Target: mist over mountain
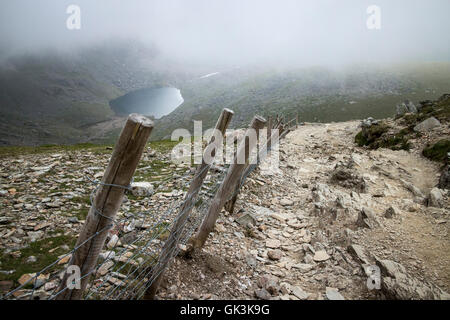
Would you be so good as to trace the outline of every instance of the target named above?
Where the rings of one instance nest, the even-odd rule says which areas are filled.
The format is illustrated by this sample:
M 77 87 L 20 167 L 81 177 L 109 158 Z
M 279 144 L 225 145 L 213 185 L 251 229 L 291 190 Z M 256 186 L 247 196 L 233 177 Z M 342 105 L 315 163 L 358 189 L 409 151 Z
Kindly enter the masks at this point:
M 381 0 L 376 3 L 380 10 L 380 29 L 372 30 L 367 28 L 368 8 L 375 3 L 370 1 L 294 0 L 249 0 L 245 1 L 171 0 L 165 1 L 149 0 L 79 0 L 74 3 L 68 0 L 54 1 L 7 0 L 2 2 L 0 13 L 0 43 L 4 53 L 34 52 L 50 48 L 57 48 L 70 52 L 81 46 L 93 46 L 105 40 L 122 38 L 138 40 L 149 46 L 156 46 L 162 55 L 185 63 L 243 65 L 251 64 L 298 65 L 302 66 L 319 65 L 339 65 L 351 63 L 368 63 L 403 62 L 407 60 L 449 60 L 450 45 L 445 31 L 450 29 L 447 14 L 450 10 L 450 3 L 445 0 L 422 1 L 418 0 Z M 70 16 L 66 11 L 70 4 L 76 4 L 80 10 L 80 29 L 69 30 L 65 24 Z
M 282 0 L 216 1 L 194 0 L 147 1 L 81 0 L 75 4 L 79 10 L 79 29 L 67 28 L 73 13 L 69 9 L 72 1 L 49 1 L 8 0 L 1 4 L 0 19 L 0 115 L 4 121 L 0 124 L 0 143 L 4 145 L 17 144 L 68 143 L 113 141 L 120 129 L 125 113 L 140 109 L 152 118 L 152 109 L 166 115 L 157 121 L 153 139 L 167 137 L 173 129 L 184 127 L 189 129 L 194 119 L 205 120 L 205 126 L 212 126 L 220 109 L 227 106 L 238 112 L 234 125 L 245 125 L 254 112 L 266 115 L 282 112 L 289 114 L 299 113 L 302 119 L 310 121 L 348 120 L 357 117 L 390 115 L 395 104 L 405 98 L 420 99 L 430 98 L 432 93 L 443 94 L 449 82 L 450 40 L 445 32 L 450 26 L 446 14 L 450 8 L 449 1 L 378 1 L 380 29 L 369 29 L 367 23 L 371 15 L 368 1 L 337 2 L 328 0 L 312 1 Z M 174 112 L 164 112 L 165 105 L 152 106 L 150 102 L 163 104 L 164 99 L 150 99 L 148 112 L 143 96 L 136 98 L 135 93 L 165 87 L 179 89 L 184 101 Z M 136 102 L 139 108 L 111 108 L 112 101 Z

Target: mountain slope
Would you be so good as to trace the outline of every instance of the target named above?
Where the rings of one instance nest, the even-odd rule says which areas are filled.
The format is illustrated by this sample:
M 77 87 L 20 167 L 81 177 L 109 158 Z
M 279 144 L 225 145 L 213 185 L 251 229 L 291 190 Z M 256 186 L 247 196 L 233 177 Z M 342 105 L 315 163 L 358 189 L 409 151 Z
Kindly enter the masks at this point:
M 3 120 L 0 124 L 0 144 L 7 145 L 11 144 L 28 145 L 55 143 L 72 143 L 89 141 L 96 133 L 89 129 L 93 124 L 116 119 L 109 105 L 109 101 L 131 90 L 176 82 L 186 76 L 176 72 L 169 63 L 161 60 L 155 51 L 134 42 L 103 43 L 93 48 L 83 49 L 74 53 L 51 52 L 11 58 L 0 66 L 0 115 Z
M 359 68 L 336 71 L 324 68 L 317 68 L 282 70 L 260 70 L 234 69 L 208 78 L 195 80 L 183 85 L 181 89 L 185 102 L 173 112 L 156 123 L 156 129 L 151 137 L 155 139 L 166 137 L 176 128 L 186 128 L 192 131 L 192 120 L 204 120 L 204 129 L 212 127 L 222 108 L 228 107 L 236 112 L 232 125 L 246 127 L 254 114 L 271 115 L 281 114 L 292 117 L 298 112 L 301 121 L 318 121 L 322 122 L 343 121 L 368 117 L 383 118 L 394 114 L 396 104 L 408 98 L 418 102 L 445 93 L 450 82 L 450 63 L 428 63 L 430 64 L 396 66 L 381 68 Z

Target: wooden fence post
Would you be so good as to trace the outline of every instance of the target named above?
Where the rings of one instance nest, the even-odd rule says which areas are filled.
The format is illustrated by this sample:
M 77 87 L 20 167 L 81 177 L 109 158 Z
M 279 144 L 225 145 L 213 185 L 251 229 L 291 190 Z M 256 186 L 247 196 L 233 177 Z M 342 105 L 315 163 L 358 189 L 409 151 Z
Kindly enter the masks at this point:
M 267 146 L 270 151 L 270 141 L 271 137 L 272 123 L 272 117 L 270 117 L 268 118 L 267 127 Z
M 223 146 L 216 143 L 213 136 L 207 148 L 205 149 L 201 164 L 197 169 L 185 198 L 183 205 L 181 206 L 177 221 L 172 228 L 171 233 L 164 245 L 161 251 L 160 257 L 163 257 L 154 268 L 153 274 L 157 275 L 153 282 L 146 290 L 144 297 L 145 300 L 149 300 L 153 299 L 162 279 L 164 271 L 168 263 L 169 263 L 170 253 L 178 244 L 182 229 L 192 210 L 196 199 L 205 178 L 209 170 L 210 164 L 205 162 L 206 153 L 211 151 L 211 160 L 215 157 L 217 148 L 222 148 Z M 225 108 L 222 112 L 216 124 L 215 129 L 221 132 L 223 138 L 234 113 L 233 111 Z
M 246 167 L 240 179 L 238 184 L 235 189 L 234 194 L 232 198 L 226 202 L 224 207 L 226 211 L 232 214 L 234 212 L 235 204 L 237 200 L 239 191 L 240 184 L 242 183 L 242 179 L 247 176 L 253 170 L 265 159 L 270 152 L 270 150 L 272 143 L 273 137 L 278 136 L 277 144 L 284 135 L 280 136 L 280 135 L 274 132 L 271 136 L 267 138 L 265 145 L 259 150 L 258 158 L 259 162 L 255 164 L 251 164 Z
M 259 130 L 263 128 L 267 120 L 259 116 L 255 116 L 252 121 L 251 125 L 239 147 L 237 152 L 224 180 L 218 190 L 212 201 L 207 214 L 195 236 L 191 240 L 191 246 L 190 251 L 192 251 L 203 246 L 207 238 L 214 227 L 216 221 L 224 205 L 235 186 L 239 181 L 246 166 L 246 163 L 251 152 L 256 145 L 251 146 L 247 149 L 247 140 L 245 137 L 249 136 L 251 130 Z M 245 154 L 245 163 L 238 163 L 238 159 L 242 159 Z M 248 154 L 246 150 L 249 150 Z
M 233 214 L 236 202 L 238 198 L 240 188 L 242 183 L 245 176 L 244 173 L 243 173 L 236 184 L 232 193 L 231 192 L 232 197 L 225 202 L 224 207 L 225 211 L 230 212 L 228 213 Z M 255 160 L 257 164 L 249 164 L 247 159 L 246 162 L 246 166 L 243 172 L 247 171 L 248 168 L 252 166 L 256 167 L 259 163 L 260 159 L 260 153 L 258 153 Z M 250 146 L 247 142 L 246 145 L 246 154 L 251 154 Z M 257 132 L 258 147 L 259 145 L 260 147 L 260 141 L 259 132 Z M 266 138 L 267 139 L 265 145 L 264 143 L 265 148 L 267 146 L 267 142 L 269 142 L 270 138 L 268 135 Z
M 130 114 L 124 127 L 116 144 L 108 165 L 103 177 L 102 182 L 96 193 L 93 205 L 90 209 L 84 225 L 77 242 L 76 247 L 80 246 L 73 254 L 68 266 L 74 265 L 80 267 L 81 280 L 80 289 L 70 289 L 67 287 L 67 280 L 70 275 L 66 273 L 61 282 L 56 299 L 61 300 L 72 300 L 81 299 L 88 283 L 90 276 L 96 266 L 99 255 L 104 245 L 110 227 L 123 200 L 125 187 L 129 186 L 146 144 L 153 128 L 153 122 L 142 115 L 134 114 Z

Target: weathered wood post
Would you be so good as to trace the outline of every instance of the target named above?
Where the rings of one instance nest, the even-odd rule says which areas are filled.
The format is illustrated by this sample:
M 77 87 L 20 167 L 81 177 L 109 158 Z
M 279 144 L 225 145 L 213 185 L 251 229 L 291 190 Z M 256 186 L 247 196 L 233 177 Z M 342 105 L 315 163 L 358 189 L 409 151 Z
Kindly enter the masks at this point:
M 272 117 L 270 117 L 268 118 L 267 129 L 267 145 L 269 151 L 270 149 L 270 145 L 272 126 Z
M 88 283 L 89 279 L 89 274 L 92 273 L 97 263 L 98 257 L 104 245 L 110 227 L 123 200 L 125 188 L 129 185 L 142 155 L 144 148 L 153 128 L 153 122 L 142 115 L 134 114 L 130 114 L 117 142 L 100 185 L 96 193 L 95 198 L 87 216 L 86 221 L 80 234 L 77 242 L 76 247 L 80 246 L 73 254 L 68 266 L 79 266 L 81 277 L 80 289 L 70 289 L 67 287 L 67 280 L 70 275 L 66 273 L 63 278 L 55 298 L 59 300 L 72 300 L 81 299 Z
M 146 290 L 144 297 L 145 300 L 153 299 L 163 277 L 164 270 L 169 262 L 170 252 L 175 249 L 182 234 L 182 229 L 192 210 L 196 199 L 205 178 L 209 170 L 211 163 L 207 163 L 205 160 L 208 152 L 211 156 L 211 160 L 215 157 L 217 148 L 221 148 L 224 146 L 217 141 L 216 142 L 213 136 L 204 152 L 201 165 L 199 165 L 187 193 L 176 222 L 172 228 L 171 233 L 165 243 L 160 255 L 161 259 L 154 268 L 152 274 L 156 274 L 157 276 Z M 215 129 L 219 131 L 223 137 L 234 114 L 233 111 L 225 108 L 222 112 L 216 124 Z
M 236 184 L 233 191 L 233 192 L 229 194 L 233 196 L 227 200 L 224 205 L 224 209 L 231 214 L 233 214 L 236 202 L 237 202 L 238 197 L 240 189 L 242 183 L 245 178 L 245 173 L 248 169 L 250 167 L 256 167 L 259 163 L 260 159 L 260 154 L 258 153 L 255 158 L 256 163 L 251 165 L 248 161 L 252 151 L 250 148 L 250 143 L 246 142 L 245 141 L 246 149 L 245 147 L 246 157 L 246 165 L 243 171 L 243 173 Z M 260 141 L 259 132 L 257 129 L 257 141 L 258 145 L 260 145 Z M 266 146 L 267 142 L 268 141 L 263 145 Z M 245 138 L 248 139 L 248 137 Z
M 236 185 L 239 181 L 246 166 L 246 162 L 248 161 L 248 156 L 256 145 L 256 143 L 248 147 L 249 153 L 246 152 L 247 146 L 246 139 L 244 138 L 239 147 L 237 152 L 224 180 L 218 190 L 212 201 L 207 214 L 195 236 L 191 240 L 191 246 L 190 251 L 192 251 L 203 246 L 206 241 L 208 236 L 213 229 L 216 221 L 225 203 Z M 266 120 L 259 116 L 255 116 L 252 121 L 251 125 L 245 135 L 245 137 L 251 136 L 251 131 L 254 130 L 258 131 L 264 127 Z M 245 163 L 239 163 L 238 159 L 243 159 L 245 154 Z
M 296 113 L 296 129 L 298 129 L 299 121 L 298 122 L 299 117 L 298 119 L 298 113 Z

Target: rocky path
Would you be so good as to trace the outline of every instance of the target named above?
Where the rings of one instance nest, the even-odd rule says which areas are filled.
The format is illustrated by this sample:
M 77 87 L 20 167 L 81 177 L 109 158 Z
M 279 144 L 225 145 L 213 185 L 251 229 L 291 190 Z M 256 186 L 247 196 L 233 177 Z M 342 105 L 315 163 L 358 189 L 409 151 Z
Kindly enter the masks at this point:
M 370 151 L 356 146 L 354 140 L 360 121 L 331 124 L 305 124 L 282 140 L 280 148 L 280 165 L 278 170 L 256 170 L 246 181 L 233 214 L 223 213 L 204 249 L 190 258 L 177 257 L 170 267 L 158 295 L 160 299 L 379 299 L 385 298 L 413 299 L 444 299 L 450 290 L 449 192 L 434 188 L 438 180 L 439 165 L 422 157 L 418 146 L 410 152 L 385 150 Z M 86 175 L 99 180 L 110 156 L 111 148 L 99 147 L 94 149 L 62 150 L 36 154 L 12 154 L 3 158 L 0 167 L 0 295 L 16 287 L 27 274 L 38 271 L 65 253 L 73 246 L 89 207 L 89 195 L 94 186 L 88 183 Z M 170 163 L 169 151 L 172 146 L 161 145 L 157 152 L 151 147 L 145 152 L 134 181 L 149 182 L 155 187 L 152 197 L 129 194 L 119 211 L 119 217 L 127 217 L 140 212 L 162 212 L 172 203 L 181 198 L 190 181 L 191 168 Z M 121 250 L 136 237 L 134 228 L 145 229 L 145 225 L 127 225 L 119 233 L 121 243 L 104 250 Z M 367 283 L 369 266 L 379 266 L 381 273 L 381 290 L 369 290 Z M 56 283 L 39 288 L 38 292 L 44 299 Z M 444 132 L 435 132 L 436 136 L 448 135 L 448 129 Z M 66 259 L 58 267 L 65 267 Z M 154 216 L 148 215 L 150 224 Z
M 377 299 L 383 298 L 418 299 L 440 299 L 450 297 L 444 291 L 450 292 L 450 272 L 449 203 L 446 193 L 440 190 L 430 206 L 425 205 L 432 189 L 437 184 L 439 166 L 414 152 L 384 150 L 370 151 L 355 146 L 354 137 L 358 129 L 359 121 L 332 124 L 306 124 L 288 135 L 280 146 L 281 167 L 275 175 L 264 175 L 262 171 L 252 174 L 240 196 L 233 216 L 224 212 L 204 250 L 191 259 L 178 258 L 170 269 L 169 275 L 159 294 L 160 298 L 233 299 Z M 381 269 L 381 290 L 369 290 L 367 284 L 367 266 L 376 265 Z

